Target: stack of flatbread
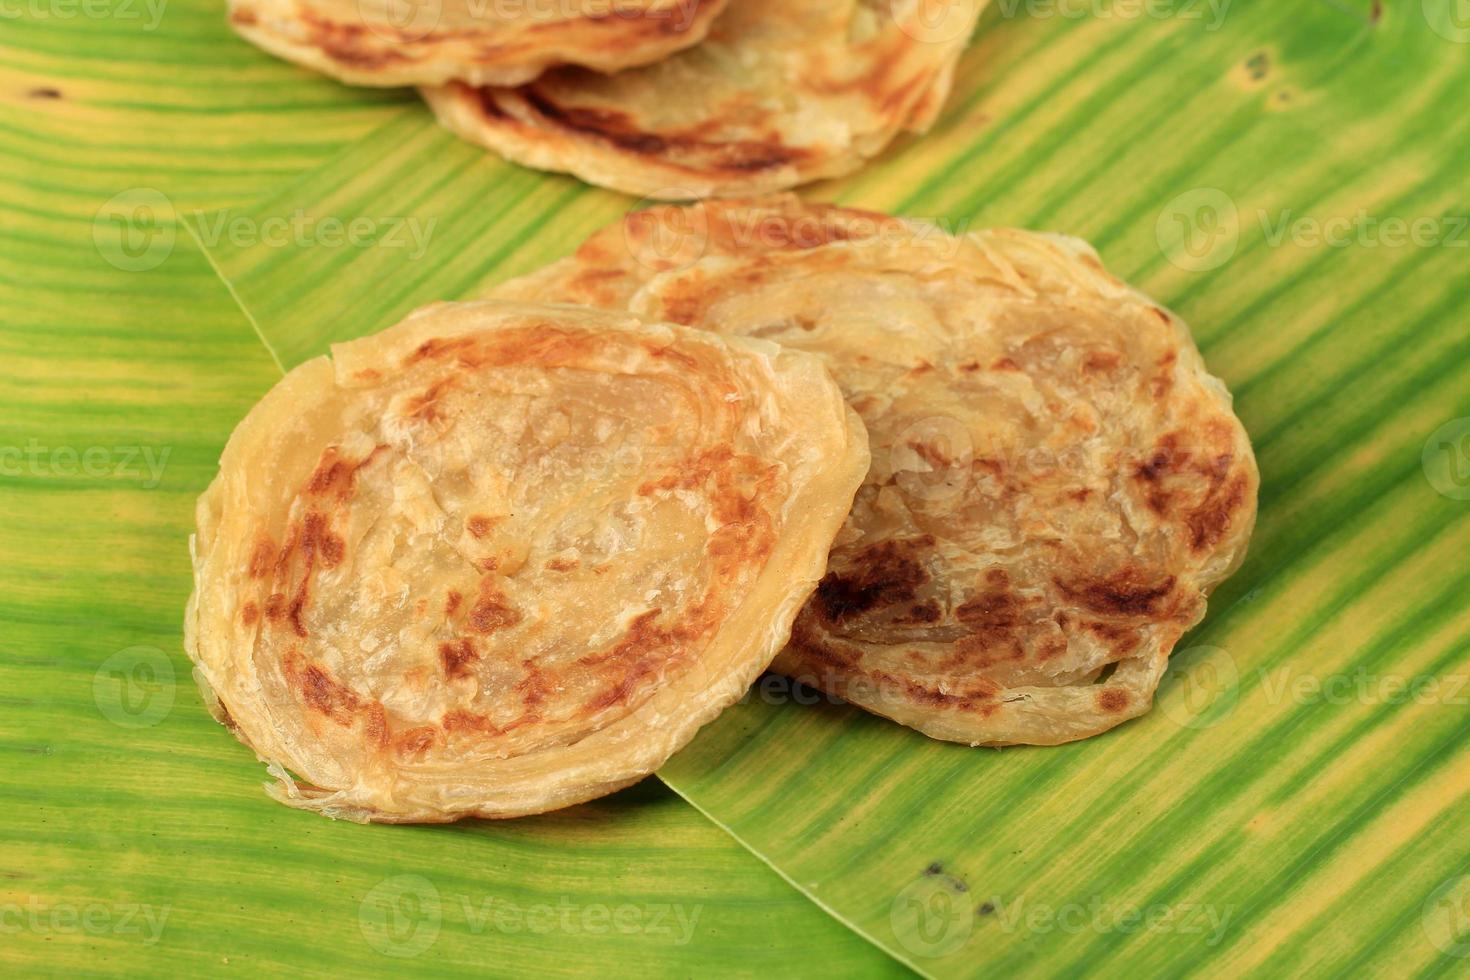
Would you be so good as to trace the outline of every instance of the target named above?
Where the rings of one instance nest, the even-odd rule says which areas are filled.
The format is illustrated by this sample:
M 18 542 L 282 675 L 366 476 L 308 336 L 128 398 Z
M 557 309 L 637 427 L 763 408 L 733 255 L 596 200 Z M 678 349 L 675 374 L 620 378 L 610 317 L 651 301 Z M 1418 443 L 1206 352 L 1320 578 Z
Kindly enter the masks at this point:
M 975 745 L 1057 744 L 1095 735 L 1146 712 L 1177 641 L 1204 616 L 1207 594 L 1241 562 L 1254 521 L 1259 474 L 1225 385 L 1209 374 L 1186 328 L 1175 316 L 1107 273 L 1091 248 L 1071 238 L 1007 230 L 948 236 L 925 224 L 783 197 L 644 209 L 589 238 L 573 255 L 473 302 L 439 304 L 294 369 L 240 424 L 199 507 L 186 643 L 208 705 L 270 768 L 281 801 L 344 819 L 403 822 L 528 815 L 592 798 L 652 773 L 769 668 L 935 738 Z
M 855 171 L 904 131 L 922 133 L 932 125 L 951 87 L 952 75 L 986 0 L 230 0 L 230 21 L 240 34 L 272 53 L 355 85 L 418 85 L 439 118 L 454 133 L 530 167 L 569 173 L 615 190 L 662 200 L 768 193 Z

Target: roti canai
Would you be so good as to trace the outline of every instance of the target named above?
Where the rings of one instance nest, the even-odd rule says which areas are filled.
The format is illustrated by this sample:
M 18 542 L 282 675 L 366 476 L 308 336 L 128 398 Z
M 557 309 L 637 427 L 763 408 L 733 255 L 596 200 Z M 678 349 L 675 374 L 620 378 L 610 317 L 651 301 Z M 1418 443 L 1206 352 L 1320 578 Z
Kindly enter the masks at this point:
M 441 85 L 454 79 L 473 85 L 520 85 L 559 65 L 581 65 L 603 73 L 648 64 L 700 41 L 728 0 L 562 0 L 556 4 L 531 0 L 230 0 L 230 24 L 241 36 L 277 56 L 351 84 L 365 86 Z
M 1223 384 L 1209 374 L 1185 326 L 1172 314 L 1106 273 L 1093 250 L 1077 240 L 1017 231 L 988 231 L 955 238 L 918 224 L 782 199 L 766 202 L 655 208 L 595 237 L 573 258 L 504 288 L 630 307 L 645 315 L 733 335 L 771 340 L 823 356 L 869 430 L 874 462 L 821 582 L 775 666 L 782 672 L 936 737 L 974 744 L 1053 744 L 1093 735 L 1147 710 L 1172 648 L 1205 613 L 1207 594 L 1241 562 L 1254 521 L 1258 476 L 1251 448 Z M 672 245 L 650 245 L 673 230 Z
M 226 445 L 219 476 L 200 500 L 186 643 L 215 714 L 271 766 L 275 797 L 290 805 L 358 821 L 415 822 L 531 814 L 594 798 L 649 774 L 746 689 L 786 641 L 793 618 L 823 573 L 828 550 L 868 466 L 865 433 L 818 358 L 763 342 L 647 323 L 627 314 L 485 301 L 429 307 L 383 333 L 353 341 L 296 368 L 253 409 Z
M 950 90 L 955 69 L 985 0 L 732 0 L 700 44 L 649 66 L 609 76 L 579 68 L 558 69 L 520 87 L 480 87 L 459 83 L 424 90 L 426 99 L 449 130 L 527 166 L 574 174 L 585 181 L 633 194 L 665 200 L 763 194 L 851 172 L 884 149 L 901 131 L 924 132 L 932 125 Z

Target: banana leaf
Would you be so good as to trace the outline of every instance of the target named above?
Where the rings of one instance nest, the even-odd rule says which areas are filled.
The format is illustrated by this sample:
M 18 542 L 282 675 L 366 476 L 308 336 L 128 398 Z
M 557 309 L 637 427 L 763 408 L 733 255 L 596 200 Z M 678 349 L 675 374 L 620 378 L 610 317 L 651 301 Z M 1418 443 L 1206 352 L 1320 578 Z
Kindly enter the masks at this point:
M 657 781 L 541 819 L 430 829 L 337 825 L 272 804 L 260 790 L 264 768 L 203 710 L 181 647 L 182 607 L 191 585 L 187 545 L 195 498 L 212 477 L 225 437 L 281 373 L 179 217 L 255 198 L 313 169 L 414 103 L 403 93 L 351 92 L 265 58 L 224 31 L 221 4 L 172 2 L 155 22 L 145 4 L 51 5 L 0 10 L 0 311 L 0 520 L 0 972 L 8 976 L 265 974 L 335 976 L 401 969 L 435 975 L 589 975 L 610 965 L 651 976 L 766 974 L 810 961 L 877 976 L 907 971 L 820 910 Z
M 82 55 L 31 23 L 19 37 L 21 73 L 72 72 L 90 99 L 36 135 L 37 110 L 13 111 L 0 135 L 24 160 L 5 207 L 6 413 L 1 444 L 174 446 L 166 478 L 154 489 L 47 473 L 6 478 L 4 744 L 10 754 L 0 867 L 11 901 L 170 903 L 183 923 L 158 944 L 197 970 L 224 953 L 316 973 L 386 966 L 522 974 L 583 969 L 830 974 L 912 968 L 926 975 L 1455 975 L 1470 957 L 1470 382 L 1470 230 L 1469 22 L 1453 0 L 1144 3 L 995 0 L 964 63 L 945 119 L 859 175 L 809 193 L 963 227 L 1018 225 L 1075 233 L 1096 242 L 1111 267 L 1179 311 L 1234 392 L 1262 464 L 1261 520 L 1248 564 L 1213 597 L 1211 617 L 1182 644 L 1152 714 L 1093 741 L 1052 749 L 979 750 L 941 744 L 800 689 L 763 683 L 659 773 L 692 807 L 651 786 L 544 821 L 426 830 L 341 827 L 278 810 L 255 790 L 256 763 L 207 722 L 176 650 L 189 496 L 203 486 L 224 434 L 276 371 L 435 299 L 466 297 L 553 258 L 637 202 L 503 164 L 443 135 L 411 101 L 342 91 L 232 47 L 204 19 L 182 20 L 169 55 L 232 85 L 214 98 L 101 60 L 116 40 L 101 30 Z M 504 894 L 523 910 L 539 902 L 707 904 L 687 946 L 563 929 L 545 937 L 481 927 L 462 899 Z M 159 968 L 135 939 L 26 932 L 0 955 L 39 968 Z M 167 671 L 138 645 L 165 651 L 175 705 L 159 724 L 120 732 L 103 714 L 149 709 L 145 690 Z M 108 266 L 151 261 L 141 238 L 117 252 L 149 202 L 177 242 L 159 267 L 132 275 Z M 387 960 L 368 935 L 412 949 L 438 901 L 438 941 L 412 959 Z M 125 198 L 100 243 L 92 216 L 113 192 L 142 185 L 166 198 Z M 176 138 L 177 156 L 138 136 L 140 125 Z M 720 826 L 795 888 L 711 833 Z

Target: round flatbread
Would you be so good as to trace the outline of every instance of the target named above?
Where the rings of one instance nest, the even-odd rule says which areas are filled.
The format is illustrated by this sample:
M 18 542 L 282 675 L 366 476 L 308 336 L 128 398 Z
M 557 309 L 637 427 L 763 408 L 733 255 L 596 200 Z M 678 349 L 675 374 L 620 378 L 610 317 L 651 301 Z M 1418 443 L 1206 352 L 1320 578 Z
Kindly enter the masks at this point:
M 522 87 L 475 88 L 461 83 L 424 91 L 425 96 L 447 128 L 527 166 L 571 173 L 591 183 L 662 200 L 765 193 L 856 170 L 905 130 L 922 132 L 932 124 L 950 89 L 955 67 L 985 0 L 732 0 L 703 43 L 648 67 L 608 76 L 577 69 L 555 70 Z
M 229 22 L 241 36 L 277 56 L 351 84 L 366 86 L 440 85 L 456 80 L 475 85 L 522 85 L 555 66 L 578 65 L 605 72 L 649 64 L 700 41 L 728 0 L 368 0 L 230 0 Z
M 830 559 L 829 572 L 801 615 L 775 669 L 938 738 L 975 744 L 1054 744 L 1093 735 L 1148 710 L 1172 648 L 1205 613 L 1206 595 L 1242 561 L 1254 520 L 1259 478 L 1250 445 L 1223 384 L 1209 374 L 1184 324 L 1151 300 L 1108 275 L 1093 250 L 1076 240 L 1017 231 L 987 231 L 956 239 L 927 226 L 784 201 L 655 209 L 589 241 L 591 255 L 624 249 L 620 287 L 599 282 L 581 254 L 506 289 L 615 301 L 647 315 L 735 335 L 761 338 L 822 355 L 869 429 L 874 464 Z M 769 228 L 806 226 L 808 247 L 764 247 L 783 238 L 774 230 L 730 248 L 754 214 Z M 675 228 L 685 251 L 647 244 Z M 872 235 L 849 234 L 865 219 Z
M 650 773 L 746 689 L 786 641 L 793 618 L 823 573 L 827 552 L 869 464 L 864 431 L 818 358 L 774 345 L 643 322 L 629 315 L 489 301 L 431 306 L 381 334 L 348 343 L 293 370 L 247 415 L 224 450 L 219 476 L 200 500 L 186 644 L 217 715 L 272 768 L 275 797 L 291 805 L 357 821 L 416 822 L 533 814 L 600 796 Z
M 686 268 L 706 256 L 734 256 L 815 248 L 836 242 L 881 237 L 908 242 L 919 227 L 911 222 L 871 211 L 804 202 L 791 193 L 749 200 L 710 200 L 687 206 L 660 205 L 628 213 L 623 219 L 594 233 L 569 256 L 522 277 L 502 283 L 492 291 L 496 298 L 532 302 L 569 303 L 609 310 L 625 310 L 638 290 L 657 274 Z

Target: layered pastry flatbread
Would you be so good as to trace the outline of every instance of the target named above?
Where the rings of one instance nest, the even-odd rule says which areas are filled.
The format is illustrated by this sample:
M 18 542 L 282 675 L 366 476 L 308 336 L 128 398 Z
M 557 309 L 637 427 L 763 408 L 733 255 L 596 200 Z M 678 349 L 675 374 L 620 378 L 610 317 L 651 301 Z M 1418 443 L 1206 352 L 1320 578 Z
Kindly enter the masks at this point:
M 1223 383 L 1209 374 L 1183 322 L 1107 273 L 1093 250 L 1073 238 L 1003 230 L 952 237 L 920 223 L 778 198 L 650 209 L 592 237 L 573 257 L 501 288 L 506 295 L 534 295 L 618 307 L 728 335 L 770 340 L 823 356 L 870 432 L 873 465 L 830 558 L 829 569 L 775 666 L 787 674 L 938 738 L 976 744 L 1053 744 L 1093 735 L 1147 711 L 1174 644 L 1204 616 L 1207 594 L 1241 562 L 1254 521 L 1259 478 L 1248 438 Z
M 577 65 L 605 73 L 656 61 L 700 41 L 728 0 L 252 0 L 230 0 L 230 24 L 241 36 L 277 56 L 351 84 L 366 86 L 441 85 L 454 79 L 473 85 L 520 85 L 559 65 Z
M 385 332 L 341 345 L 293 370 L 248 414 L 225 448 L 219 475 L 201 499 L 185 642 L 216 715 L 271 766 L 278 800 L 335 817 L 396 822 L 513 816 L 550 810 L 610 792 L 651 772 L 748 687 L 785 642 L 793 619 L 823 573 L 828 550 L 868 466 L 865 432 L 818 357 L 765 342 L 649 323 L 624 313 L 486 301 L 429 307 Z
M 556 69 L 525 85 L 481 87 L 460 83 L 424 89 L 426 99 L 450 131 L 530 167 L 571 173 L 591 183 L 646 197 L 681 199 L 766 193 L 855 171 L 904 131 L 924 132 L 932 125 L 950 90 L 955 69 L 985 0 L 732 0 L 700 44 L 643 68 L 606 75 L 578 68 Z

